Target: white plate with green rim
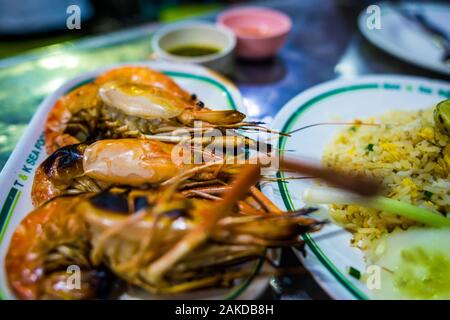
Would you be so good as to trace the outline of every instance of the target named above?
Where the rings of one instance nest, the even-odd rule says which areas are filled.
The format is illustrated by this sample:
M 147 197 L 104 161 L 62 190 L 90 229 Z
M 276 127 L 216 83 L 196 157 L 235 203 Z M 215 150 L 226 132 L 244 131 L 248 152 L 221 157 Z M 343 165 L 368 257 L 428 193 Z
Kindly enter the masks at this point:
M 2 191 L 0 197 L 0 299 L 15 299 L 8 286 L 4 266 L 4 258 L 9 246 L 11 236 L 20 222 L 32 209 L 30 194 L 35 169 L 47 156 L 44 146 L 43 137 L 44 124 L 49 111 L 59 97 L 76 87 L 92 80 L 100 73 L 121 65 L 115 65 L 81 75 L 67 82 L 42 102 L 23 136 L 0 174 L 0 183 Z M 228 80 L 205 68 L 198 66 L 173 63 L 146 62 L 129 63 L 125 65 L 144 65 L 163 72 L 175 80 L 178 84 L 189 92 L 194 93 L 211 109 L 233 109 L 245 112 L 239 90 Z M 161 299 L 177 298 L 192 299 L 252 299 L 260 295 L 267 285 L 267 278 L 256 276 L 262 266 L 262 261 L 258 261 L 253 265 L 254 274 L 232 288 L 204 290 L 175 296 L 146 296 L 146 298 Z M 124 295 L 123 298 L 136 298 L 136 296 Z
M 383 114 L 390 110 L 415 110 L 431 107 L 440 101 L 450 97 L 450 83 L 415 77 L 388 75 L 362 77 L 351 80 L 336 80 L 316 86 L 296 96 L 287 103 L 274 119 L 273 128 L 285 132 L 290 132 L 298 128 L 321 122 L 351 121 L 357 118 L 362 119 Z M 370 299 L 371 295 L 365 284 L 349 274 L 348 268 L 351 267 L 363 273 L 366 267 L 361 250 L 350 246 L 351 234 L 340 227 L 331 223 L 318 232 L 304 237 L 307 244 L 307 254 L 305 258 L 299 255 L 320 285 L 335 299 Z M 280 136 L 277 147 L 286 155 L 302 157 L 320 163 L 324 148 L 343 126 L 327 125 L 308 128 L 293 134 L 290 138 Z M 268 194 L 272 194 L 273 200 L 282 208 L 292 210 L 304 206 L 301 196 L 306 187 L 310 187 L 314 182 L 310 180 L 291 180 L 287 183 L 278 182 L 265 186 L 273 189 Z M 283 173 L 278 173 L 278 178 L 283 178 Z
M 432 36 L 425 32 L 420 26 L 406 18 L 395 9 L 394 4 L 386 2 L 376 4 L 380 9 L 380 28 L 373 28 L 373 11 L 367 12 L 365 8 L 360 14 L 358 18 L 358 26 L 361 32 L 371 43 L 390 54 L 402 60 L 433 71 L 445 74 L 450 75 L 450 64 L 441 60 L 444 50 L 435 43 Z M 407 12 L 417 12 L 421 14 L 435 26 L 444 32 L 450 37 L 450 5 L 442 3 L 408 3 L 404 2 L 400 7 Z

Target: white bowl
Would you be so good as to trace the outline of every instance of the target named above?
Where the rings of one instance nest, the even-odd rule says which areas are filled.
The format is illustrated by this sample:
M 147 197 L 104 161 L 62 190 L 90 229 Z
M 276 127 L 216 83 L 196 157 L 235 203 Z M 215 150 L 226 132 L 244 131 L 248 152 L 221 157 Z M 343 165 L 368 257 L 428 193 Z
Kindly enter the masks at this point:
M 223 73 L 229 73 L 233 64 L 234 49 L 236 45 L 236 38 L 233 32 L 228 28 L 211 23 L 191 21 L 173 24 L 163 27 L 154 33 L 152 40 L 152 48 L 159 59 L 184 63 L 192 63 L 199 64 Z M 195 57 L 187 57 L 170 54 L 168 50 L 185 45 L 206 45 L 218 48 L 219 52 L 213 54 Z

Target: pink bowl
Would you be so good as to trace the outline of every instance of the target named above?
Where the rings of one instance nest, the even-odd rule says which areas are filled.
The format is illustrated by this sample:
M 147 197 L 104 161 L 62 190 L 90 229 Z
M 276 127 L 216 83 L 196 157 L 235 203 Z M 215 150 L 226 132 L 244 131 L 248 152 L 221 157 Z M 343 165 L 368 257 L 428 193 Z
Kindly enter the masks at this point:
M 218 23 L 232 29 L 236 35 L 237 39 L 236 54 L 240 57 L 251 59 L 262 59 L 274 56 L 283 45 L 292 26 L 291 20 L 285 13 L 271 9 L 260 7 L 243 7 L 224 11 L 218 18 Z

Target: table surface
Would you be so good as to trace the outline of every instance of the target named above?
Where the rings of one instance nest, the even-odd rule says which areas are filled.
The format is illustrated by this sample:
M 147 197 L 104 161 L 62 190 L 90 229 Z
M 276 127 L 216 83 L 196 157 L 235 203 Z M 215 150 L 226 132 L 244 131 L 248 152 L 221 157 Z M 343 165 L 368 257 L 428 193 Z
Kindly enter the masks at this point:
M 359 1 L 339 0 L 318 0 L 312 1 L 282 0 L 257 3 L 277 8 L 290 15 L 293 21 L 293 27 L 285 46 L 274 59 L 261 62 L 236 61 L 236 65 L 230 76 L 242 92 L 249 117 L 253 120 L 271 121 L 281 107 L 293 97 L 304 90 L 319 83 L 340 77 L 353 77 L 364 74 L 391 73 L 414 75 L 449 80 L 446 76 L 417 68 L 400 61 L 384 53 L 367 42 L 357 30 L 356 18 L 361 8 L 361 4 L 357 7 L 347 4 Z M 159 25 L 152 24 L 141 27 L 67 43 L 58 44 L 23 55 L 7 59 L 0 60 L 0 168 L 2 168 L 20 138 L 38 105 L 45 97 L 67 80 L 81 73 L 109 64 L 133 61 L 146 60 L 151 56 L 150 40 L 153 32 Z M 273 278 L 268 289 L 261 298 L 272 299 L 328 299 L 327 293 L 320 289 L 308 273 L 299 272 L 298 261 L 289 248 L 283 252 L 282 261 L 286 275 Z M 214 20 L 215 16 L 211 15 L 201 19 Z

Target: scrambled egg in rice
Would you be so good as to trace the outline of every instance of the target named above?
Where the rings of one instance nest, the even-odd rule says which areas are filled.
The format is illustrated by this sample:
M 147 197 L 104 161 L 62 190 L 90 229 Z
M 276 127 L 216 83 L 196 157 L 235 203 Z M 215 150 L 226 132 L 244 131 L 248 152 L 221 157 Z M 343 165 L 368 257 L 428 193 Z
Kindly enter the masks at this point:
M 378 118 L 371 118 L 344 130 L 334 139 L 326 149 L 323 158 L 324 165 L 349 171 L 361 173 L 378 178 L 386 187 L 385 196 L 443 213 L 450 212 L 450 153 L 449 136 L 441 133 L 434 125 L 433 114 L 433 109 L 412 112 L 398 111 L 392 111 Z M 352 205 L 333 205 L 331 209 L 331 216 L 338 223 L 354 233 L 353 244 L 365 250 L 371 241 L 384 233 L 393 231 L 398 228 L 405 229 L 417 223 L 411 220 L 373 209 Z M 368 123 L 376 125 L 364 125 Z

